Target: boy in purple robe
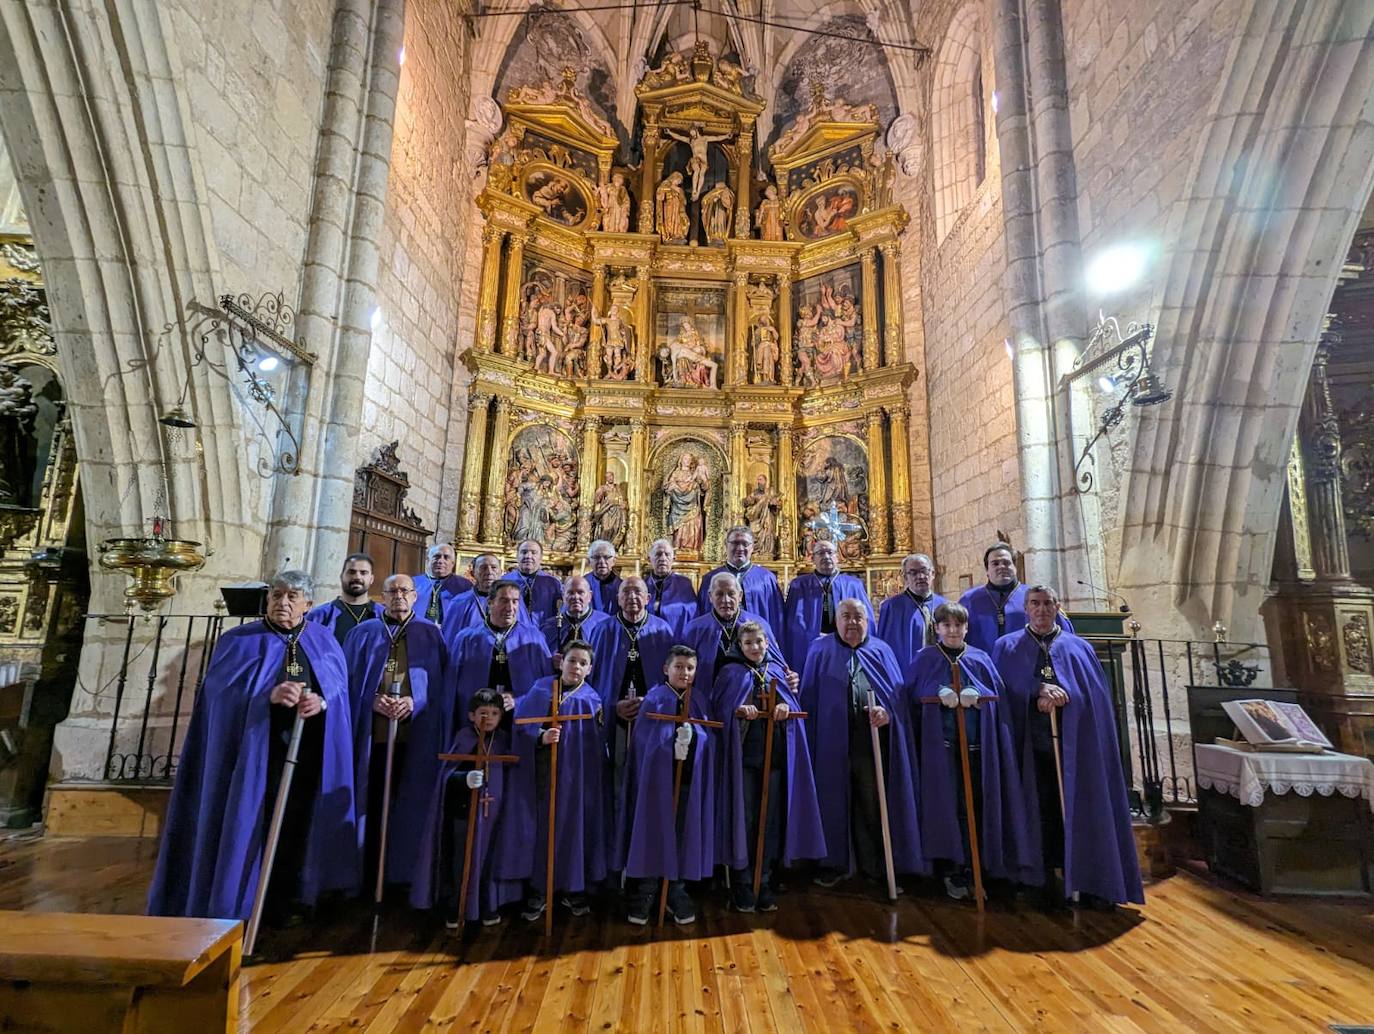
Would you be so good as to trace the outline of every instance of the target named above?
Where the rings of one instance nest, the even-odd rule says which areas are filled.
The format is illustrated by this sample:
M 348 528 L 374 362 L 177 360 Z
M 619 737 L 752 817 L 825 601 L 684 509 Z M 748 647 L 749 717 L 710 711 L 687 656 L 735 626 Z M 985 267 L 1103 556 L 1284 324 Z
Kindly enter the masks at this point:
M 988 653 L 1001 636 L 1022 629 L 1026 623 L 1025 601 L 1026 589 L 1018 580 L 1011 546 L 999 542 L 986 550 L 983 557 L 988 580 L 986 585 L 970 588 L 961 595 L 959 602 L 968 614 L 967 644 Z M 1061 612 L 1057 622 L 1066 630 L 1073 631 L 1072 623 Z
M 586 575 L 574 574 L 567 578 L 562 589 L 562 603 L 555 614 L 544 620 L 540 628 L 551 656 L 554 674 L 561 670 L 561 654 L 565 645 L 573 640 L 591 641 L 597 628 L 612 619 L 605 613 L 592 607 L 592 591 Z
M 593 608 L 608 614 L 614 614 L 618 601 L 620 579 L 615 570 L 617 554 L 614 544 L 606 540 L 600 539 L 595 541 L 589 546 L 587 558 L 590 570 L 590 585 L 592 590 Z
M 276 576 L 268 589 L 266 618 L 228 630 L 219 639 L 194 706 L 168 810 L 162 842 L 147 904 L 149 915 L 248 919 L 255 899 L 268 826 L 297 714 L 304 718 L 303 733 L 269 884 L 265 920 L 277 921 L 310 906 L 325 892 L 357 893 L 359 878 L 347 678 L 342 653 L 329 630 L 303 620 L 313 598 L 313 584 L 303 571 L 286 571 Z
M 534 540 L 525 540 L 517 546 L 517 567 L 505 576 L 520 586 L 524 613 L 537 625 L 542 625 L 544 620 L 555 615 L 559 607 L 562 594 L 561 579 L 541 570 L 543 551 L 542 544 Z
M 741 593 L 738 577 L 722 570 L 711 577 L 709 585 L 709 606 L 705 613 L 688 623 L 681 639 L 697 653 L 697 682 L 704 694 L 709 695 L 713 690 L 716 670 L 729 654 L 738 652 L 738 635 L 741 624 L 752 621 L 763 625 L 769 644 L 769 655 L 781 664 L 787 676 L 788 688 L 795 693 L 800 683 L 799 675 L 787 667 L 785 660 L 776 645 L 778 640 L 771 625 L 759 614 L 746 610 L 740 605 Z
M 697 611 L 699 616 L 707 614 L 711 610 L 710 587 L 714 576 L 723 572 L 732 574 L 739 582 L 741 589 L 741 610 L 761 616 L 771 630 L 783 627 L 783 597 L 776 575 L 769 569 L 752 565 L 754 534 L 747 526 L 736 526 L 727 532 L 725 544 L 727 562 L 709 572 L 703 577 L 698 594 Z M 775 649 L 781 649 L 782 642 L 769 638 Z
M 675 550 L 670 540 L 661 537 L 651 544 L 649 552 L 650 571 L 646 579 L 649 595 L 649 610 L 651 614 L 666 621 L 679 642 L 687 624 L 698 615 L 697 594 L 689 578 L 674 572 Z
M 427 552 L 427 571 L 413 576 L 416 590 L 415 613 L 424 619 L 442 627 L 453 600 L 472 589 L 474 582 L 457 573 L 457 557 L 453 546 L 446 543 L 431 546 Z M 439 591 L 435 593 L 436 585 Z
M 529 690 L 537 678 L 548 677 L 550 658 L 542 635 L 531 623 L 517 620 L 519 605 L 519 587 L 509 582 L 498 582 L 492 591 L 490 609 L 480 623 L 453 634 L 446 625 L 444 632 L 449 651 L 449 663 L 456 677 L 455 699 L 445 701 L 445 716 L 440 727 L 447 736 L 453 732 L 452 722 L 468 708 L 471 695 L 479 688 L 492 688 L 500 693 L 509 710 L 514 708 L 515 700 Z
M 812 545 L 813 572 L 797 576 L 789 584 L 783 610 L 782 624 L 774 626 L 787 637 L 784 651 L 789 667 L 803 671 L 808 649 L 817 637 L 836 632 L 836 608 L 842 599 L 859 599 L 867 610 L 870 626 L 874 621 L 872 609 L 863 581 L 853 575 L 842 573 L 838 566 L 838 551 L 834 542 L 821 538 Z
M 795 695 L 788 689 L 784 667 L 768 656 L 768 640 L 762 624 L 747 621 L 739 630 L 739 655 L 731 654 L 717 671 L 714 691 L 715 717 L 723 722 L 722 743 L 721 831 L 718 837 L 721 861 L 731 868 L 731 904 L 736 910 L 770 912 L 777 908 L 773 871 L 779 860 L 787 867 L 799 860 L 824 858 L 826 850 L 804 722 L 787 716 L 801 710 Z M 762 875 L 757 899 L 752 888 L 758 848 L 758 828 L 763 786 L 768 714 L 762 710 L 767 693 L 776 689 L 772 750 L 768 778 L 768 808 L 764 826 Z
M 811 648 L 802 680 L 800 703 L 808 715 L 806 722 L 827 852 L 815 883 L 829 888 L 856 872 L 871 882 L 886 882 L 878 793 L 886 794 L 895 872 L 926 873 L 915 804 L 918 791 L 910 730 L 899 706 L 901 673 L 889 646 L 869 634 L 868 613 L 858 599 L 839 603 L 837 633 L 821 637 Z M 878 786 L 870 728 L 879 729 L 885 787 Z
M 923 648 L 934 644 L 937 640 L 933 615 L 936 608 L 947 600 L 933 591 L 935 568 L 930 556 L 918 553 L 906 556 L 902 565 L 904 591 L 883 601 L 879 611 L 877 635 L 892 648 L 904 672 L 908 670 L 916 654 Z
M 447 710 L 440 702 L 449 689 L 446 652 L 439 628 L 414 616 L 412 604 L 415 593 L 410 575 L 394 574 L 384 581 L 385 613 L 381 621 L 364 623 L 348 636 L 344 651 L 350 678 L 359 836 L 366 887 L 373 886 L 380 850 L 379 839 L 390 723 L 396 721 L 385 873 L 389 884 L 406 884 L 412 880 L 416 848 L 429 808 L 429 800 L 439 764 L 436 757 L 448 738 L 447 730 L 441 730 L 437 716 Z
M 501 923 L 500 908 L 520 899 L 522 883 L 499 878 L 496 844 L 509 794 L 510 763 L 470 761 L 443 761 L 432 793 L 428 795 L 429 815 L 416 849 L 416 865 L 410 891 L 410 904 L 419 910 L 439 906 L 449 930 L 458 928 L 464 858 L 469 823 L 475 823 L 464 921 L 481 921 L 485 927 Z M 484 687 L 471 694 L 467 720 L 443 753 L 485 756 L 511 754 L 510 724 L 500 693 Z M 471 790 L 479 790 L 477 810 L 473 813 Z
M 964 641 L 969 625 L 966 610 L 959 604 L 945 602 L 934 613 L 939 643 L 919 651 L 906 685 L 907 709 L 918 729 L 921 791 L 921 837 L 927 857 L 935 863 L 937 875 L 943 876 L 947 895 L 957 900 L 971 894 L 969 830 L 955 709 L 963 708 L 982 870 L 995 879 L 1039 885 L 1039 846 L 1034 827 L 1027 825 L 1010 726 L 1003 707 L 1005 688 L 988 654 Z M 960 689 L 955 691 L 953 671 L 958 666 Z
M 634 925 L 647 925 L 662 879 L 668 879 L 667 913 L 681 926 L 696 921 L 695 905 L 684 883 L 710 877 L 715 863 L 717 739 L 715 731 L 695 724 L 652 719 L 651 714 L 683 716 L 685 699 L 689 704 L 685 715 L 701 720 L 710 717 L 703 698 L 692 691 L 696 668 L 695 652 L 687 646 L 673 645 L 664 669 L 666 681 L 652 688 L 644 699 L 632 732 L 618 839 L 620 868 L 633 883 L 627 919 Z M 682 762 L 682 782 L 676 814 L 672 805 L 676 763 Z
M 305 620 L 319 623 L 331 631 L 342 648 L 349 632 L 363 622 L 373 618 L 380 618 L 384 608 L 371 600 L 369 593 L 374 580 L 372 559 L 367 553 L 353 553 L 346 557 L 340 578 L 341 594 L 329 604 L 312 608 L 306 613 Z
M 551 715 L 553 679 L 560 681 L 559 715 L 586 715 L 591 717 L 565 723 L 516 725 L 515 748 L 522 760 L 510 777 L 514 782 L 501 837 L 503 873 L 508 878 L 519 872 L 515 863 L 523 862 L 522 876 L 529 884 L 522 918 L 532 922 L 540 919 L 549 903 L 545 900 L 550 776 L 550 749 L 555 742 L 559 748 L 554 853 L 554 889 L 563 895 L 561 902 L 575 918 L 589 914 L 588 894 L 604 881 L 608 873 L 607 746 L 605 714 L 600 693 L 586 680 L 594 665 L 593 647 L 582 641 L 573 641 L 564 648 L 560 674 L 538 681 L 517 703 L 515 718 Z
M 1047 905 L 1060 906 L 1077 892 L 1088 907 L 1108 910 L 1118 903 L 1144 901 L 1125 781 L 1120 764 L 1112 694 L 1092 645 L 1056 624 L 1060 606 L 1056 592 L 1049 586 L 1035 585 L 1026 592 L 1028 627 L 999 639 L 991 656 L 1009 694 L 1006 707 L 1021 765 L 1023 807 L 1031 822 L 1038 813 Z M 1050 711 L 1057 710 L 1064 791 L 1061 803 Z M 1062 886 L 1056 887 L 1051 873 L 1062 867 Z

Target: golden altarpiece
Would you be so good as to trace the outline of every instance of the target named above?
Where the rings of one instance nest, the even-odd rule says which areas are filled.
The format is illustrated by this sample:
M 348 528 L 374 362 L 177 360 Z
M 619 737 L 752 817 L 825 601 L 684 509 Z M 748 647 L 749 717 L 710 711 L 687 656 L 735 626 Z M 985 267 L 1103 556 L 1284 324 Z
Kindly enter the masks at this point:
M 637 85 L 643 156 L 638 168 L 619 166 L 612 127 L 576 91 L 571 70 L 559 82 L 511 90 L 478 203 L 486 217 L 476 340 L 466 359 L 474 375 L 458 526 L 458 549 L 509 551 L 521 539 L 540 539 L 552 566 L 576 565 L 592 541 L 603 538 L 617 545 L 623 569 L 642 560 L 656 537 L 674 541 L 680 570 L 696 574 L 721 561 L 725 529 L 743 522 L 756 531 L 756 560 L 790 578 L 816 536 L 838 540 L 843 566 L 867 573 L 878 596 L 893 590 L 900 558 L 911 548 L 907 389 L 916 372 L 903 360 L 899 234 L 908 215 L 890 202 L 891 160 L 873 153 L 880 128 L 874 108 L 827 100 L 820 91 L 768 151 L 770 178 L 754 180 L 755 123 L 765 104 L 746 90 L 738 67 L 698 44 L 696 52 L 671 55 Z

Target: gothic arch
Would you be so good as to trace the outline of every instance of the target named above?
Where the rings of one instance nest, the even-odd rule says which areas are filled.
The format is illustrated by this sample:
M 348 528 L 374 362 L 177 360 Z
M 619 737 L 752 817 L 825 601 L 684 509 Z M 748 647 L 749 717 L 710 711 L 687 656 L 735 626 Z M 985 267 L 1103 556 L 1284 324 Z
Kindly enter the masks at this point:
M 973 198 L 986 170 L 987 126 L 984 116 L 991 79 L 983 70 L 983 40 L 978 6 L 968 2 L 956 12 L 950 23 L 936 58 L 933 74 L 931 109 L 932 170 L 937 243 L 943 240 L 963 209 Z

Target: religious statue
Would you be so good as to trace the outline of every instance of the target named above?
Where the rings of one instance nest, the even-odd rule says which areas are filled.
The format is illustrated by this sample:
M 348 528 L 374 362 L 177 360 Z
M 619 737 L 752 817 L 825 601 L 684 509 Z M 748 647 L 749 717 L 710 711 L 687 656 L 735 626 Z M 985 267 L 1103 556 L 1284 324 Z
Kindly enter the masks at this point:
M 541 476 L 537 482 L 528 474 L 517 488 L 518 506 L 511 537 L 517 541 L 534 540 L 546 546 L 553 481 L 548 475 Z
M 732 93 L 743 93 L 743 83 L 744 71 L 739 65 L 721 56 L 716 60 L 712 75 L 713 84 Z
M 617 172 L 612 175 L 610 182 L 601 184 L 597 189 L 597 195 L 601 210 L 601 228 L 603 232 L 618 233 L 628 233 L 630 220 L 630 196 L 625 184 L 624 174 Z
M 535 352 L 533 369 L 537 372 L 545 368 L 549 374 L 556 374 L 560 361 L 559 341 L 566 343 L 566 336 L 561 322 L 558 308 L 549 294 L 542 289 L 536 300 L 535 321 Z
M 681 172 L 673 172 L 662 181 L 655 194 L 657 211 L 657 231 L 664 243 L 681 243 L 685 241 L 690 228 L 690 222 L 687 211 L 687 200 L 682 186 L 683 178 Z
M 592 314 L 593 325 L 601 331 L 605 369 L 605 377 L 614 380 L 628 380 L 633 370 L 634 336 L 632 305 L 635 289 L 624 277 L 618 277 L 610 286 L 611 301 L 604 317 Z
M 614 471 L 607 470 L 604 483 L 595 490 L 591 515 L 591 533 L 593 539 L 604 539 L 612 543 L 618 550 L 623 548 L 626 529 L 626 506 L 622 487 L 616 483 Z
M 643 76 L 642 85 L 648 88 L 658 88 L 691 79 L 691 72 L 686 59 L 682 53 L 674 51 L 667 54 L 659 67 L 648 72 Z
M 858 306 L 847 285 L 842 284 L 837 287 L 828 282 L 821 284 L 819 298 L 815 303 L 801 306 L 798 313 L 795 335 L 796 347 L 797 381 L 800 386 L 809 387 L 845 379 L 860 368 L 862 343 L 861 317 Z
M 754 534 L 755 544 L 754 555 L 760 559 L 772 559 L 776 556 L 778 523 L 782 502 L 781 496 L 769 490 L 766 474 L 758 474 L 753 491 L 743 499 L 744 522 Z
M 764 314 L 757 320 L 752 329 L 753 384 L 776 384 L 778 379 L 778 365 L 780 354 L 779 334 L 770 315 Z
M 565 343 L 562 366 L 563 375 L 569 378 L 575 378 L 585 375 L 586 367 L 586 354 L 589 335 L 589 302 L 585 295 L 579 295 L 565 306 L 562 326 Z
M 691 317 L 687 316 L 683 319 L 677 335 L 667 347 L 665 384 L 675 387 L 698 387 L 715 388 L 718 365 L 707 350 L 706 344 Z
M 680 142 L 687 144 L 691 152 L 687 165 L 687 169 L 692 178 L 691 199 L 695 201 L 701 198 L 705 183 L 705 177 L 709 167 L 708 151 L 710 143 L 728 140 L 730 135 L 709 136 L 705 134 L 702 124 L 693 124 L 685 136 L 665 127 L 666 135 Z
M 709 475 L 706 463 L 690 451 L 684 451 L 679 457 L 678 463 L 664 479 L 662 488 L 665 498 L 665 520 L 667 533 L 677 553 L 690 552 L 699 555 L 704 545 L 705 531 L 705 501 L 709 484 Z
M 815 363 L 817 344 L 817 335 L 821 314 L 819 305 L 802 305 L 799 309 L 795 332 L 797 372 L 797 384 L 803 387 L 813 387 L 819 384 Z
M 784 241 L 783 213 L 782 204 L 778 196 L 778 188 L 770 183 L 765 189 L 763 199 L 756 209 L 755 222 L 761 240 L 770 241 Z
M 533 280 L 524 284 L 521 289 L 521 302 L 518 315 L 518 356 L 522 361 L 533 362 L 536 351 L 536 331 L 541 298 L 546 296 L 544 284 Z
M 703 222 L 708 243 L 723 243 L 729 237 L 735 199 L 734 193 L 726 183 L 722 182 L 715 185 L 703 198 L 701 207 Z
M 0 363 L 0 504 L 28 505 L 33 474 L 33 451 L 34 422 L 39 407 L 32 401 L 32 384 L 8 365 Z

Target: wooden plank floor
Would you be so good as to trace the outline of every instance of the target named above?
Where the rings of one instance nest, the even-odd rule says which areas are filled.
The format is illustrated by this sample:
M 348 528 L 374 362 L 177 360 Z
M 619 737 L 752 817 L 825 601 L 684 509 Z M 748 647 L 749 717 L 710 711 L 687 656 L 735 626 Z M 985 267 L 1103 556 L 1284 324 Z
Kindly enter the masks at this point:
M 1374 1024 L 1374 909 L 1360 904 L 1262 900 L 1182 874 L 1148 889 L 1145 909 L 1050 918 L 1030 910 L 990 913 L 980 925 L 971 908 L 934 898 L 906 897 L 894 909 L 858 894 L 811 891 L 785 894 L 783 910 L 771 916 L 741 916 L 705 906 L 695 927 L 659 931 L 633 928 L 617 918 L 571 921 L 557 927 L 548 951 L 537 931 L 518 921 L 456 942 L 426 918 L 398 909 L 384 915 L 374 950 L 368 909 L 334 909 L 315 926 L 276 933 L 266 942 L 270 958 L 244 969 L 241 1029 L 257 1032 L 620 1031 L 882 1031 L 1287 1032 L 1327 1030 L 1330 1023 Z M 155 848 L 151 840 L 0 839 L 0 908 L 128 913 L 140 911 Z

